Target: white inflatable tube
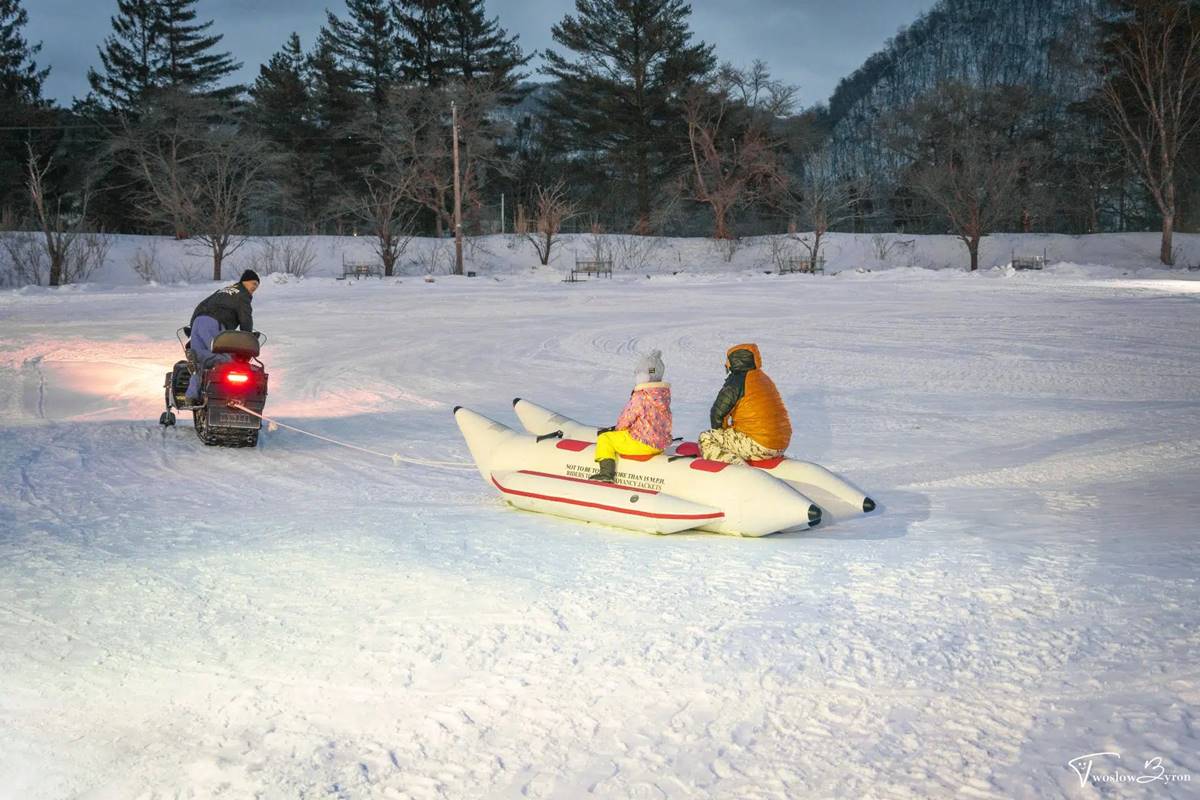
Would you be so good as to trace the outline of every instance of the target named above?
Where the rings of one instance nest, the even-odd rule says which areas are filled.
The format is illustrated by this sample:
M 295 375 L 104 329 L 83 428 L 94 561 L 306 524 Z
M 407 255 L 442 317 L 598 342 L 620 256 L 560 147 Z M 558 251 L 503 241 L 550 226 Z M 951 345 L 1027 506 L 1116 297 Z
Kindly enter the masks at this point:
M 641 460 L 619 458 L 616 485 L 604 485 L 586 479 L 596 471 L 594 442 L 559 437 L 543 438 L 523 434 L 465 408 L 455 408 L 455 418 L 482 477 L 516 507 L 655 533 L 695 530 L 746 536 L 760 536 L 785 530 L 807 528 L 820 523 L 821 509 L 788 484 L 754 468 L 695 459 L 671 461 L 664 454 Z
M 540 436 L 559 430 L 568 438 L 592 442 L 596 441 L 600 428 L 596 426 L 589 426 L 522 398 L 513 398 L 514 412 L 527 432 Z
M 858 488 L 821 465 L 789 458 L 762 462 L 754 462 L 752 466 L 787 482 L 803 494 L 812 498 L 827 511 L 833 506 L 844 506 L 856 513 L 869 513 L 875 509 L 876 503 Z M 572 437 L 586 441 L 595 441 L 598 428 L 584 424 L 522 398 L 515 398 L 513 404 L 515 412 L 526 431 L 539 435 L 559 430 Z M 672 449 L 667 454 L 698 455 L 699 451 L 695 443 L 685 442 Z
M 662 534 L 678 532 L 720 520 L 724 515 L 720 510 L 654 491 L 527 470 L 491 473 L 492 482 L 507 502 L 518 508 Z

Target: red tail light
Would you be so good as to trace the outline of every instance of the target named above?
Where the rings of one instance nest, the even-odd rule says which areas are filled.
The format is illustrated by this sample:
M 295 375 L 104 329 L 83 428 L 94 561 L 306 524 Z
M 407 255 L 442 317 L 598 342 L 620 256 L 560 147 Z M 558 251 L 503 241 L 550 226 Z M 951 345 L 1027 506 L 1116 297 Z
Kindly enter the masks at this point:
M 248 384 L 250 380 L 250 374 L 245 372 L 235 371 L 231 371 L 224 373 L 224 379 L 226 383 L 237 386 L 242 386 Z

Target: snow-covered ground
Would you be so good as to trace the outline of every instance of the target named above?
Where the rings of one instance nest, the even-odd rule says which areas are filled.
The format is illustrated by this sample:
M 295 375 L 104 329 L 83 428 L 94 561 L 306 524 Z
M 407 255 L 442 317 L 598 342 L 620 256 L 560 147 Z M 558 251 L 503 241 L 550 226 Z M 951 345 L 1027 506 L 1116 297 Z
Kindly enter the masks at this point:
M 162 377 L 179 352 L 171 334 L 212 286 L 138 286 L 114 273 L 107 285 L 0 292 L 0 798 L 299 797 L 395 798 L 1190 797 L 1200 792 L 1200 497 L 1200 283 L 1118 260 L 1111 246 L 1099 256 L 1060 256 L 1106 268 L 1059 266 L 1037 275 L 995 269 L 972 275 L 914 269 L 780 277 L 745 264 L 732 273 L 710 252 L 696 275 L 663 269 L 573 285 L 526 267 L 466 278 L 341 281 L 268 278 L 254 300 L 272 383 L 267 412 L 292 425 L 383 452 L 460 462 L 468 457 L 449 410 L 458 403 L 511 423 L 510 398 L 520 395 L 586 420 L 611 420 L 627 396 L 635 352 L 662 348 L 674 389 L 677 435 L 703 428 L 728 344 L 756 341 L 793 414 L 793 454 L 823 463 L 871 492 L 881 511 L 807 532 L 749 540 L 703 534 L 654 537 L 510 510 L 476 474 L 403 465 L 277 429 L 254 451 L 204 448 L 183 415 L 177 429 L 158 428 Z M 1068 761 L 1093 753 L 1092 764 L 1086 787 Z

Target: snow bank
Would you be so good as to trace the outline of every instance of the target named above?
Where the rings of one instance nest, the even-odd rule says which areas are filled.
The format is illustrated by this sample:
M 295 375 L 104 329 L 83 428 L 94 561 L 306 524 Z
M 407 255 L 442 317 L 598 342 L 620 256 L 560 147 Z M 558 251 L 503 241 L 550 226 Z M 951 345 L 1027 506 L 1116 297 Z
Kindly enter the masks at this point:
M 540 266 L 532 245 L 523 237 L 495 235 L 469 238 L 465 251 L 465 269 L 481 276 L 527 276 L 530 281 L 560 281 L 577 259 L 612 258 L 616 275 L 658 278 L 775 271 L 777 256 L 804 257 L 806 253 L 797 240 L 784 236 L 747 238 L 735 243 L 719 243 L 703 238 L 665 238 L 619 235 L 563 234 L 550 266 Z M 1047 271 L 1073 277 L 1200 278 L 1200 271 L 1188 272 L 1186 266 L 1200 266 L 1200 234 L 1176 234 L 1177 269 L 1165 269 L 1158 262 L 1159 235 L 1152 232 L 1077 236 L 1042 234 L 995 234 L 982 240 L 980 270 L 1006 267 L 1014 256 L 1047 256 Z M 828 234 L 822 247 L 828 274 L 907 268 L 949 273 L 963 271 L 969 263 L 966 248 L 957 237 L 942 235 L 860 234 Z M 92 276 L 91 283 L 109 285 L 165 285 L 208 281 L 211 276 L 211 256 L 199 244 L 170 238 L 115 235 L 106 265 Z M 309 254 L 309 277 L 340 277 L 345 263 L 378 263 L 370 237 L 255 237 L 227 259 L 222 273 L 228 281 L 249 266 L 263 273 L 281 264 L 284 249 Z M 413 238 L 397 263 L 398 276 L 448 275 L 454 258 L 452 239 Z M 144 278 L 134 269 L 141 264 Z

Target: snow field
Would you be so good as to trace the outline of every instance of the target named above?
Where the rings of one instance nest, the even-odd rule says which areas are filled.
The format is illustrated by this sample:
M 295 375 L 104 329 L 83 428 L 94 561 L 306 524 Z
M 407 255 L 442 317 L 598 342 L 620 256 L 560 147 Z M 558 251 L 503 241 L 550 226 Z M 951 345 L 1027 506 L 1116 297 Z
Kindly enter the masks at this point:
M 1200 771 L 1196 710 L 1200 705 L 1196 511 L 1200 456 L 1197 283 L 1140 271 L 1060 267 L 1043 274 L 938 274 L 916 269 L 820 277 L 727 273 L 707 262 L 704 276 L 625 276 L 568 287 L 542 274 L 347 283 L 325 278 L 266 282 L 254 303 L 272 383 L 266 413 L 291 424 L 385 452 L 454 461 L 468 458 L 449 411 L 457 403 L 511 423 L 510 398 L 520 395 L 584 420 L 613 418 L 627 395 L 636 353 L 662 348 L 675 398 L 676 435 L 702 430 L 728 345 L 755 340 L 793 415 L 793 453 L 840 472 L 879 500 L 881 513 L 799 534 L 746 540 L 711 535 L 647 536 L 510 510 L 476 474 L 405 467 L 284 431 L 266 432 L 257 451 L 205 449 L 183 415 L 176 430 L 158 429 L 162 377 L 179 352 L 170 337 L 208 287 L 96 287 L 0 294 L 0 730 L 0 797 L 231 797 L 1006 797 L 1193 796 Z M 1094 770 L 1138 772 L 1152 756 L 1191 782 L 1082 786 L 1067 761 L 1102 750 L 1122 753 Z

